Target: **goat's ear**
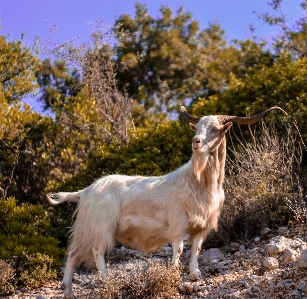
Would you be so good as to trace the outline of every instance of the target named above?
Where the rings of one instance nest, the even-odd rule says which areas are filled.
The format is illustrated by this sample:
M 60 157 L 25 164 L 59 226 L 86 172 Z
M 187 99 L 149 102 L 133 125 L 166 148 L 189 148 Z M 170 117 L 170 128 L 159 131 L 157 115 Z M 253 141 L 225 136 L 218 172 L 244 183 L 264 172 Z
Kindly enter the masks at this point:
M 232 122 L 229 122 L 227 123 L 223 126 L 221 130 L 221 134 L 225 135 L 230 128 L 233 124 Z
M 195 125 L 189 122 L 190 128 L 194 131 L 196 132 L 197 130 Z

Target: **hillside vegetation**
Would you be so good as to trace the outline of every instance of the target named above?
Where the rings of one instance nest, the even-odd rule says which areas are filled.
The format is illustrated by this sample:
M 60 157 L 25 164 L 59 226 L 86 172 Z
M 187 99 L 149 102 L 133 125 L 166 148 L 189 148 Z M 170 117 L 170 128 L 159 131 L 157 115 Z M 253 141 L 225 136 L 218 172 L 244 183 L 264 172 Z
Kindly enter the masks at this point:
M 181 8 L 175 13 L 165 6 L 161 7 L 159 16 L 153 18 L 143 4 L 136 4 L 134 17 L 126 14 L 119 16 L 111 31 L 100 21 L 94 23 L 88 42 L 59 44 L 57 40 L 47 45 L 42 41 L 34 46 L 25 46 L 23 39 L 12 41 L 0 36 L 0 157 L 0 295 L 8 295 L 18 288 L 35 289 L 55 281 L 59 275 L 67 245 L 68 229 L 72 224 L 75 205 L 71 203 L 61 207 L 51 207 L 45 200 L 45 192 L 74 191 L 84 188 L 102 176 L 111 174 L 144 175 L 162 175 L 172 171 L 188 161 L 191 155 L 191 141 L 193 133 L 177 112 L 184 104 L 192 115 L 199 116 L 214 114 L 246 116 L 255 114 L 272 106 L 279 106 L 288 112 L 288 117 L 273 112 L 260 123 L 251 127 L 234 125 L 227 136 L 228 150 L 225 184 L 226 199 L 219 223 L 219 230 L 209 236 L 202 248 L 227 246 L 232 242 L 248 243 L 265 228 L 273 230 L 290 223 L 304 229 L 307 221 L 306 196 L 307 152 L 305 146 L 307 138 L 307 54 L 306 35 L 307 23 L 303 13 L 305 6 L 302 2 L 302 16 L 292 28 L 285 26 L 287 21 L 281 11 L 282 0 L 273 0 L 271 4 L 279 17 L 262 14 L 263 21 L 280 28 L 279 33 L 270 44 L 261 38 L 227 41 L 225 32 L 218 23 L 209 23 L 207 28 L 201 28 L 192 15 Z M 165 264 L 153 265 L 144 284 L 151 283 L 151 274 L 161 271 L 161 278 L 169 270 Z M 27 96 L 36 97 L 38 105 L 43 105 L 42 111 L 36 111 L 22 101 Z M 179 286 L 170 284 L 170 294 Z M 40 53 L 50 58 L 41 61 Z

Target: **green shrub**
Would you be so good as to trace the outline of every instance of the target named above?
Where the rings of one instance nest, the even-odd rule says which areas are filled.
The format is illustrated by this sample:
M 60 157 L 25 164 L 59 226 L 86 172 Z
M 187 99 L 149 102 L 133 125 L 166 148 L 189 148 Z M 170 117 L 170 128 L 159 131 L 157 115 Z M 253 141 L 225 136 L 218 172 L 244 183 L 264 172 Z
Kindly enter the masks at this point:
M 26 254 L 23 255 L 23 261 L 22 266 L 23 268 L 20 274 L 20 281 L 28 288 L 37 288 L 43 286 L 47 283 L 57 278 L 57 272 L 54 268 L 54 260 L 48 256 L 40 253 L 30 255 Z
M 24 204 L 18 205 L 15 198 L 0 199 L 0 217 L 1 221 L 0 230 L 0 259 L 12 261 L 15 268 L 17 283 L 22 283 L 28 287 L 36 287 L 42 282 L 56 277 L 55 273 L 60 268 L 64 254 L 64 249 L 60 248 L 58 240 L 51 236 L 52 228 L 47 214 L 42 205 L 38 205 Z

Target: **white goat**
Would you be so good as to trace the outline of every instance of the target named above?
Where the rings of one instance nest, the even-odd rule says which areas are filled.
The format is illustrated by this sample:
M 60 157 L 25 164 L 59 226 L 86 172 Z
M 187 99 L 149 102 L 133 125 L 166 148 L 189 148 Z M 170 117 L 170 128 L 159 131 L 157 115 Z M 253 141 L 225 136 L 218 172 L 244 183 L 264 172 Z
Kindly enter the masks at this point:
M 127 247 L 145 251 L 151 251 L 155 250 L 171 241 L 173 249 L 172 262 L 177 265 L 183 249 L 184 236 L 189 235 L 192 244 L 189 268 L 191 280 L 199 279 L 201 274 L 198 268 L 198 255 L 203 241 L 212 229 L 216 229 L 219 215 L 224 199 L 223 183 L 226 152 L 226 145 L 225 134 L 231 126 L 233 121 L 247 124 L 256 122 L 273 109 L 283 110 L 277 107 L 273 107 L 252 117 L 214 116 L 205 116 L 201 118 L 195 118 L 189 115 L 185 108 L 181 106 L 181 113 L 196 133 L 192 141 L 193 156 L 189 162 L 173 172 L 163 176 L 155 177 L 112 175 L 100 179 L 88 187 L 78 192 L 69 193 L 63 192 L 47 195 L 51 204 L 58 204 L 65 201 L 78 201 L 77 216 L 71 231 L 71 237 L 64 276 L 62 283 L 65 298 L 72 298 L 72 280 L 74 269 L 82 262 L 89 264 L 95 262 L 97 268 L 102 276 L 106 276 L 105 252 L 113 247 L 115 240 Z

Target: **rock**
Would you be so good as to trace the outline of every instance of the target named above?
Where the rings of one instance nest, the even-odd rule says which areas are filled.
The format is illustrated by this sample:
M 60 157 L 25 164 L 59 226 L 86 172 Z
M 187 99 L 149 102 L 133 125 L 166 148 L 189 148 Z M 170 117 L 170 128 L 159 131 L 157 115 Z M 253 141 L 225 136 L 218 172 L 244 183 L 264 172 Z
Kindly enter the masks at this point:
M 282 236 L 278 236 L 273 238 L 272 238 L 268 244 L 264 247 L 264 252 L 266 256 L 275 256 L 283 252 L 286 248 L 295 249 L 304 246 L 304 242 L 300 240 L 286 238 Z
M 246 253 L 246 250 L 244 245 L 241 245 L 239 248 L 239 252 L 242 253 Z
M 249 286 L 248 282 L 244 280 L 240 280 L 239 283 L 240 286 L 245 288 L 249 287 Z
M 263 262 L 263 266 L 267 269 L 269 269 L 269 270 L 278 268 L 279 264 L 277 259 L 273 257 L 268 257 L 266 258 L 265 258 Z
M 285 248 L 281 257 L 280 258 L 283 263 L 287 263 L 296 259 L 297 255 L 297 252 L 294 250 L 290 248 Z
M 199 289 L 199 284 L 197 283 L 195 283 L 193 287 L 193 292 L 197 293 Z
M 186 292 L 190 294 L 193 293 L 193 285 L 189 284 L 186 284 Z
M 206 264 L 210 263 L 214 261 L 219 261 L 223 259 L 224 258 L 224 254 L 220 249 L 216 248 L 212 248 L 204 252 L 204 253 L 202 257 L 202 262 Z
M 266 235 L 271 232 L 271 229 L 267 228 L 265 228 L 261 230 L 260 235 L 262 236 Z
M 307 286 L 306 283 L 303 282 L 299 284 L 297 288 L 299 291 L 303 291 L 306 290 Z
M 282 226 L 278 228 L 277 232 L 280 234 L 284 234 L 288 229 L 286 226 Z
M 299 268 L 307 268 L 307 249 L 306 249 L 302 250 L 302 251 L 298 259 L 297 260 L 297 264 Z
M 278 282 L 276 286 L 279 288 L 281 288 L 281 289 L 285 287 L 283 282 L 279 281 L 281 282 Z
M 254 238 L 254 242 L 257 243 L 261 242 L 260 241 L 260 239 L 261 238 L 258 237 Z

